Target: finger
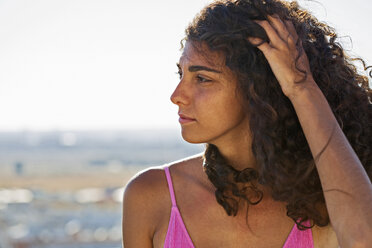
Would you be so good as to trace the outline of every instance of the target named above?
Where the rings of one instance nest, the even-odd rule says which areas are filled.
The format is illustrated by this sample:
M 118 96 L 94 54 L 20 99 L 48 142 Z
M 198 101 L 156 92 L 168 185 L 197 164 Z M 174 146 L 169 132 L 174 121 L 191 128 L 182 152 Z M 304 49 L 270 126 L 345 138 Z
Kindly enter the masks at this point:
M 276 15 L 270 16 L 267 17 L 267 18 L 276 31 L 279 37 L 285 42 L 287 42 L 290 35 L 291 35 L 285 23 L 280 19 L 278 15 L 274 14 Z
M 298 35 L 296 30 L 291 20 L 287 20 L 286 19 L 285 24 L 287 28 L 287 29 L 295 41 L 296 40 L 298 39 Z
M 257 37 L 249 37 L 248 39 L 251 44 L 255 46 L 259 49 L 265 54 L 267 52 L 271 49 L 273 48 L 268 43 Z
M 270 41 L 270 45 L 273 47 L 277 48 L 282 46 L 285 45 L 284 42 L 279 36 L 277 32 L 273 27 L 268 21 L 264 20 L 265 21 L 254 21 L 257 23 L 264 29 Z
M 291 40 L 289 40 L 289 43 L 293 43 L 295 46 L 299 38 L 296 30 L 293 24 L 290 20 L 286 20 L 285 23 L 286 26 L 291 36 Z M 301 43 L 301 40 L 300 41 Z

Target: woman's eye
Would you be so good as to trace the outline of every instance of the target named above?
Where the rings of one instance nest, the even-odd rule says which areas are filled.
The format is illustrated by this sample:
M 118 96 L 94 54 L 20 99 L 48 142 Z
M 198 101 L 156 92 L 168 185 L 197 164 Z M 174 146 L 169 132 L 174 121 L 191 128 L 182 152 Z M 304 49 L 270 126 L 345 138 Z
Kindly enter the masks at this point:
M 212 81 L 210 80 L 205 78 L 199 75 L 197 77 L 198 82 L 203 83 Z

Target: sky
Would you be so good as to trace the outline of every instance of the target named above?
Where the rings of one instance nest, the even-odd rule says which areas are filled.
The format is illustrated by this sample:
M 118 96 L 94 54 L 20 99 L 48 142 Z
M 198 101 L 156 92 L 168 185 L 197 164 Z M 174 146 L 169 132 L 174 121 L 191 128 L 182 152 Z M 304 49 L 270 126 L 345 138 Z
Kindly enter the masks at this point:
M 178 108 L 170 102 L 170 96 L 178 83 L 176 63 L 180 55 L 180 41 L 184 36 L 184 29 L 200 9 L 211 1 L 203 0 L 144 0 L 138 1 L 114 0 L 0 0 L 0 131 L 37 130 L 77 130 L 146 128 L 178 128 Z M 302 0 L 298 2 L 310 10 L 316 17 L 334 27 L 341 37 L 348 35 L 352 38 L 352 46 L 349 38 L 345 37 L 339 40 L 353 55 L 360 56 L 372 65 L 372 49 L 369 44 L 372 37 L 370 29 L 372 5 L 363 0 L 348 1 L 344 0 L 320 0 L 312 2 Z

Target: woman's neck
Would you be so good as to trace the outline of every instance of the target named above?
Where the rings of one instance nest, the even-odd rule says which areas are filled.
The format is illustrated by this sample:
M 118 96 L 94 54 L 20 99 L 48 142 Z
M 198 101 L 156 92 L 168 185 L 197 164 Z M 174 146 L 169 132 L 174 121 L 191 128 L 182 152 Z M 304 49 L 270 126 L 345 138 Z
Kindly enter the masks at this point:
M 236 135 L 232 135 L 229 137 L 224 137 L 224 139 L 219 141 L 214 144 L 218 148 L 219 152 L 229 165 L 233 167 L 238 170 L 243 170 L 247 168 L 256 168 L 256 161 L 252 151 L 252 141 L 250 132 L 247 130 L 243 130 L 245 131 L 240 133 Z
M 247 168 L 256 168 L 256 162 L 252 152 L 251 146 L 218 146 L 218 149 L 223 158 L 224 158 L 229 165 L 233 167 L 237 170 L 243 170 Z

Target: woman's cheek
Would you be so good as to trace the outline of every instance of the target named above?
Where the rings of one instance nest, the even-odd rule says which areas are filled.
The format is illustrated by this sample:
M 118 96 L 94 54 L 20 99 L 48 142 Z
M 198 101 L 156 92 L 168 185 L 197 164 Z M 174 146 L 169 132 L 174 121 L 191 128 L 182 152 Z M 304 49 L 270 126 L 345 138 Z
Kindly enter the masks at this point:
M 222 98 L 220 97 L 221 90 L 218 88 L 209 86 L 205 86 L 198 89 L 196 95 L 198 99 L 205 103 L 208 102 L 219 102 L 215 100 Z

